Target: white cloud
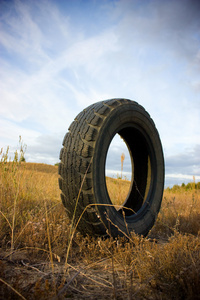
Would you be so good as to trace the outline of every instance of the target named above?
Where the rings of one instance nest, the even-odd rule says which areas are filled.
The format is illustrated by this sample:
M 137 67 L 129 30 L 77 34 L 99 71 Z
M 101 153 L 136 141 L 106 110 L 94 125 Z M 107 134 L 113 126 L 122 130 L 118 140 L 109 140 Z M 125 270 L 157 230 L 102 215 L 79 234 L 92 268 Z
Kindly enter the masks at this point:
M 189 180 L 188 179 L 192 182 L 194 179 L 195 177 L 195 180 L 200 180 L 200 176 L 189 175 L 181 174 L 168 174 L 167 173 L 166 178 L 174 178 L 181 179 L 185 179 Z
M 11 28 L 12 34 L 4 28 L 1 35 L 6 37 L 0 41 L 8 52 L 12 50 L 13 54 L 17 53 L 23 61 L 22 65 L 18 64 L 16 68 L 2 59 L 2 63 L 3 69 L 1 73 L 3 97 L 7 100 L 2 103 L 2 114 L 18 122 L 31 118 L 39 120 L 45 126 L 52 130 L 51 126 L 52 120 L 46 116 L 60 115 L 65 110 L 65 114 L 71 114 L 69 106 L 82 105 L 82 108 L 88 105 L 97 97 L 97 93 L 91 84 L 89 84 L 90 78 L 94 77 L 97 70 L 101 68 L 100 59 L 109 51 L 116 51 L 115 43 L 116 39 L 112 31 L 106 31 L 95 37 L 87 38 L 79 37 L 79 32 L 74 35 L 79 39 L 72 38 L 64 31 L 63 24 L 69 29 L 61 13 L 56 10 L 54 6 L 48 5 L 49 14 L 43 14 L 40 6 L 40 13 L 35 21 L 30 12 L 33 8 L 22 2 L 15 2 L 16 10 L 19 15 L 4 20 Z M 43 32 L 43 27 L 46 22 L 50 23 L 52 28 L 56 27 L 58 30 L 57 36 L 45 36 Z M 62 76 L 62 72 L 66 70 L 78 74 L 79 78 L 71 80 Z M 49 57 L 45 48 L 47 43 L 54 44 L 54 57 Z M 63 48 L 57 48 L 58 36 L 62 40 Z M 83 84 L 80 81 L 88 75 L 88 81 Z M 41 12 L 43 15 L 42 24 L 35 22 L 41 19 Z M 112 47 L 106 43 L 110 40 Z M 27 64 L 27 68 L 23 66 Z M 71 39 L 71 44 L 68 40 Z M 48 20 L 51 19 L 52 23 Z
M 120 1 L 88 2 L 84 7 L 82 2 L 31 1 L 14 0 L 9 2 L 3 0 L 0 4 L 0 20 L 1 24 L 0 35 L 1 56 L 0 83 L 1 97 L 0 101 L 1 134 L 2 144 L 8 143 L 14 144 L 20 134 L 28 145 L 27 154 L 31 160 L 52 161 L 57 159 L 56 153 L 50 150 L 53 144 L 58 143 L 54 136 L 63 136 L 76 115 L 84 108 L 94 102 L 108 98 L 121 97 L 132 99 L 142 104 L 151 115 L 160 133 L 166 158 L 168 174 L 173 174 L 178 166 L 177 160 L 172 158 L 191 154 L 188 148 L 193 149 L 200 138 L 200 112 L 199 99 L 200 7 L 199 2 L 194 0 L 172 1 Z M 50 146 L 45 148 L 43 141 L 49 140 Z M 192 167 L 194 171 L 198 174 L 197 167 Z M 179 173 L 184 174 L 183 169 Z

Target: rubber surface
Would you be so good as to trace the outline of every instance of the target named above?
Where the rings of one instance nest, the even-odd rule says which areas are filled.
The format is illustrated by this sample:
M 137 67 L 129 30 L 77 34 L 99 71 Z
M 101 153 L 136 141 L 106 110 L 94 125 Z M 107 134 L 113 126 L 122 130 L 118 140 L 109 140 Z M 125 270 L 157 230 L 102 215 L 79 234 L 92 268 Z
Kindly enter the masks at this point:
M 61 198 L 69 216 L 77 226 L 78 230 L 83 234 L 103 236 L 109 234 L 115 237 L 124 235 L 128 235 L 132 230 L 138 234 L 147 235 L 154 223 L 160 208 L 163 193 L 164 183 L 164 160 L 162 146 L 158 132 L 153 121 L 143 107 L 134 101 L 123 99 L 112 99 L 95 103 L 80 112 L 70 126 L 63 140 L 63 146 L 60 152 L 59 177 L 59 185 L 61 192 Z M 109 146 L 113 138 L 117 133 L 123 138 L 129 150 L 132 164 L 132 174 L 131 187 L 128 195 L 123 207 L 119 209 L 113 206 L 108 194 L 106 186 L 105 169 L 106 158 Z

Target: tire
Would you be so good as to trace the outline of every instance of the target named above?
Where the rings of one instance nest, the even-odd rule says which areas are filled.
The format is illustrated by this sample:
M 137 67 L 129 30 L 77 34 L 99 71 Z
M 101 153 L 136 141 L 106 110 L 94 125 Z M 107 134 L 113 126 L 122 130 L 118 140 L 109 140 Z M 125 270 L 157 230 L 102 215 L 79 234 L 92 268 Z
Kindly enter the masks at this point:
M 61 192 L 61 198 L 69 216 L 73 221 L 78 222 L 77 228 L 82 234 L 86 234 L 100 236 L 112 235 L 114 237 L 126 235 L 133 231 L 137 234 L 146 236 L 154 224 L 161 205 L 164 185 L 164 160 L 162 147 L 158 132 L 153 121 L 143 107 L 136 102 L 125 99 L 113 99 L 99 102 L 88 107 L 81 112 L 77 116 L 70 126 L 63 140 L 63 147 L 60 152 L 59 176 L 59 185 Z M 132 164 L 132 177 L 130 190 L 126 200 L 121 209 L 117 210 L 111 201 L 106 187 L 105 170 L 105 165 L 107 153 L 111 142 L 116 133 L 122 137 L 126 144 L 129 151 Z

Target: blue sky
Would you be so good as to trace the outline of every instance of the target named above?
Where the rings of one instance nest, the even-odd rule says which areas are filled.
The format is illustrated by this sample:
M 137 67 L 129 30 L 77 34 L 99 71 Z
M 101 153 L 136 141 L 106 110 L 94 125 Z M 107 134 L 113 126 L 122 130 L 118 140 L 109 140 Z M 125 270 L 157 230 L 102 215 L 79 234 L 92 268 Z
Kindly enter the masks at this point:
M 0 1 L 0 146 L 6 149 L 10 145 L 10 153 L 17 149 L 19 134 L 27 146 L 25 157 L 27 161 L 53 164 L 57 162 L 63 138 L 75 116 L 83 109 L 94 102 L 116 97 L 128 98 L 139 102 L 151 115 L 159 131 L 163 146 L 166 166 L 166 185 L 192 181 L 194 176 L 200 182 L 200 37 L 200 1 L 194 0 L 118 0 L 114 1 L 102 0 L 29 1 L 21 0 L 1 1 Z M 120 158 L 122 151 L 125 152 L 124 173 L 128 175 L 129 169 L 128 153 L 121 145 L 119 139 L 115 139 L 110 150 L 113 161 L 107 162 L 107 169 L 115 173 L 120 170 Z

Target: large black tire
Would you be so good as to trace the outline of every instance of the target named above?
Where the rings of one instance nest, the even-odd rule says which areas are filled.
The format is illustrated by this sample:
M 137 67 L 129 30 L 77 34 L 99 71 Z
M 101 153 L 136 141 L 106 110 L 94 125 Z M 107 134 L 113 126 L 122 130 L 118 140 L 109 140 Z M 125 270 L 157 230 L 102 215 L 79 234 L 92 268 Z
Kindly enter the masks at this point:
M 154 223 L 160 208 L 162 199 L 164 184 L 164 160 L 162 147 L 158 132 L 153 121 L 143 107 L 136 102 L 125 99 L 113 99 L 99 102 L 98 102 L 86 108 L 75 118 L 74 122 L 70 125 L 68 133 L 64 136 L 63 145 L 60 154 L 59 175 L 59 186 L 62 192 L 61 198 L 70 218 L 77 222 L 79 220 L 77 229 L 83 234 L 98 235 L 102 236 L 110 233 L 113 237 L 127 235 L 132 231 L 138 234 L 147 235 Z M 109 145 L 117 132 L 124 140 L 129 150 L 132 164 L 132 177 L 130 190 L 122 209 L 118 210 L 113 206 L 108 193 L 106 185 L 105 172 L 105 164 Z

